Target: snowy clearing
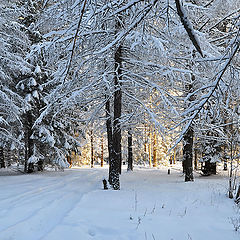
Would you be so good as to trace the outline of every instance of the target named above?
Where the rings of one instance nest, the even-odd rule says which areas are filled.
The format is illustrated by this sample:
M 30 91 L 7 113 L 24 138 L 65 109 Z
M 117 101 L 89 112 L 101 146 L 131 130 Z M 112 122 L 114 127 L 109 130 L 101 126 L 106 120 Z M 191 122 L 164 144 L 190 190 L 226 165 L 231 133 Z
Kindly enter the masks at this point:
M 167 169 L 157 169 L 135 168 L 131 174 L 124 170 L 121 179 L 121 191 L 102 190 L 102 179 L 107 176 L 107 168 L 93 168 L 95 169 L 82 168 L 80 169 L 68 169 L 63 172 L 47 172 L 29 175 L 1 176 L 0 186 L 1 190 L 0 199 L 0 240 L 91 240 L 139 240 L 200 240 L 204 239 L 233 240 L 240 240 L 240 234 L 235 231 L 231 219 L 236 219 L 238 214 L 234 202 L 226 197 L 227 181 L 223 176 L 200 177 L 195 176 L 195 182 L 183 182 L 182 174 L 176 170 L 172 170 L 171 175 L 167 175 Z

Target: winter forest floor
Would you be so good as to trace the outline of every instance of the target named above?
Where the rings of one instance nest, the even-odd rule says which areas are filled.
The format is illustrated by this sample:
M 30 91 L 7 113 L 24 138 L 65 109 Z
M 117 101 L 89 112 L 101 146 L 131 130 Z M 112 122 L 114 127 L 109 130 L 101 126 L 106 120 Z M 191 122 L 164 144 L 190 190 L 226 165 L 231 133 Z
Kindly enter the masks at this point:
M 204 240 L 240 240 L 240 232 L 234 231 L 233 221 L 238 219 L 240 225 L 240 211 L 234 204 L 233 200 L 228 199 L 226 195 L 228 182 L 226 177 L 219 175 L 207 177 L 202 177 L 196 174 L 194 182 L 185 183 L 180 171 L 172 169 L 171 175 L 167 175 L 167 168 L 157 169 L 150 169 L 137 167 L 130 173 L 124 170 L 121 179 L 121 191 L 102 190 L 102 179 L 107 176 L 107 168 L 84 168 L 68 169 L 63 172 L 47 172 L 23 175 L 8 176 L 2 173 L 0 184 L 0 240 Z

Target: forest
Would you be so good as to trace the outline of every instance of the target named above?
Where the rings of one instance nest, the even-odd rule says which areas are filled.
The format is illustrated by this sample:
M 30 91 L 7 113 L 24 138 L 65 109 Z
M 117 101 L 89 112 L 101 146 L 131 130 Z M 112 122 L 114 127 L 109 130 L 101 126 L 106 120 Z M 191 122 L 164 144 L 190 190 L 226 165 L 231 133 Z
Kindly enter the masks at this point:
M 240 232 L 240 0 L 0 0 L 0 204 L 0 240 L 211 240 L 238 240 Z
M 240 84 L 239 78 L 240 68 L 239 48 L 240 44 L 240 1 L 232 0 L 118 0 L 0 0 L 0 7 L 0 125 L 0 168 L 7 168 L 16 165 L 20 171 L 27 173 L 44 170 L 46 166 L 50 165 L 62 168 L 86 164 L 109 164 L 108 182 L 113 189 L 120 190 L 120 178 L 122 166 L 126 164 L 129 171 L 133 171 L 133 165 L 148 165 L 152 167 L 171 162 L 181 161 L 186 182 L 194 180 L 193 171 L 198 170 L 204 175 L 216 174 L 218 164 L 229 173 L 229 198 L 239 199 L 240 187 L 236 179 L 240 156 L 239 114 Z

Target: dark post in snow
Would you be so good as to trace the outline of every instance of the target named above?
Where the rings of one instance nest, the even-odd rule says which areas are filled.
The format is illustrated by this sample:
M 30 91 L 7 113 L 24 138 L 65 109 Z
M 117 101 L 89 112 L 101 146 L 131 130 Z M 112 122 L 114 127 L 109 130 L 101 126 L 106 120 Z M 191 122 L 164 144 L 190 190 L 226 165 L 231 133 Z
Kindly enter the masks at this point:
M 132 132 L 130 128 L 128 131 L 128 166 L 127 170 L 129 171 L 133 171 L 133 158 L 132 143 Z

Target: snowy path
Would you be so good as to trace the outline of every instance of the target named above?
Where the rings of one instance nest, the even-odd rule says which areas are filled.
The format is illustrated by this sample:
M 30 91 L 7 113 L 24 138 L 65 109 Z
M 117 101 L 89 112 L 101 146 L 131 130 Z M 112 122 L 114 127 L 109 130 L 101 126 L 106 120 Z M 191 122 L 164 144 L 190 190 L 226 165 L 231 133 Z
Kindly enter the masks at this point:
M 35 240 L 47 238 L 48 234 L 58 225 L 62 222 L 69 212 L 71 212 L 74 208 L 81 200 L 84 195 L 92 190 L 96 189 L 98 171 L 80 171 L 82 172 L 75 171 L 71 175 L 69 170 L 63 173 L 54 173 L 42 174 L 5 177 L 1 177 L 1 182 L 0 186 L 1 190 L 0 199 L 0 240 L 16 240 L 21 239 L 28 240 Z
M 121 177 L 121 191 L 103 191 L 101 184 L 102 177 L 107 175 L 107 169 L 95 169 L 74 169 L 63 172 L 54 172 L 39 174 L 12 176 L 0 176 L 0 240 L 124 240 L 200 240 L 204 239 L 233 240 L 240 240 L 240 234 L 234 231 L 231 219 L 237 216 L 236 210 L 232 201 L 225 197 L 227 181 L 219 176 L 204 178 L 198 177 L 194 183 L 184 183 L 180 173 L 176 171 L 167 176 L 167 170 L 137 169 L 132 173 L 123 173 Z

